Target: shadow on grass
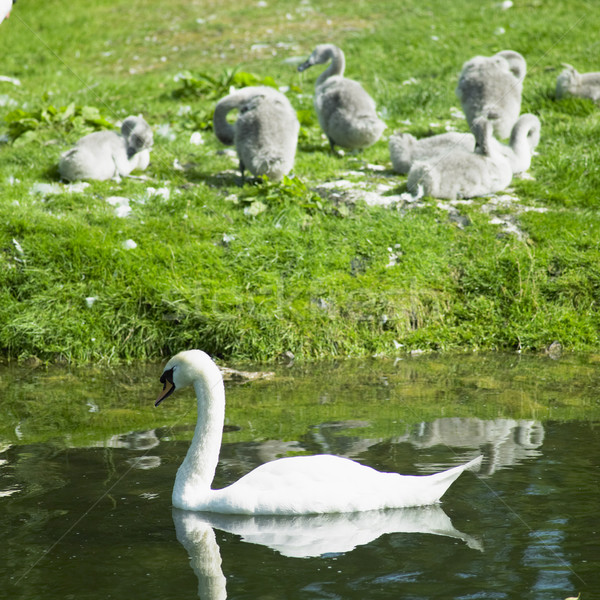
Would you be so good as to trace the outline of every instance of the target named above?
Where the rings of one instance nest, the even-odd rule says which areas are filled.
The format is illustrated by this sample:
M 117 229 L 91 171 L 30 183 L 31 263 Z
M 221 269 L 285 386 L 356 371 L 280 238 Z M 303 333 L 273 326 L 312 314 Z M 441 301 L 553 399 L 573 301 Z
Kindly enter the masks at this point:
M 217 188 L 238 187 L 243 187 L 245 182 L 251 181 L 252 178 L 247 177 L 244 179 L 238 171 L 229 170 L 218 172 L 209 172 L 196 169 L 196 165 L 192 165 L 186 171 L 186 179 L 192 183 L 203 183 L 211 187 Z

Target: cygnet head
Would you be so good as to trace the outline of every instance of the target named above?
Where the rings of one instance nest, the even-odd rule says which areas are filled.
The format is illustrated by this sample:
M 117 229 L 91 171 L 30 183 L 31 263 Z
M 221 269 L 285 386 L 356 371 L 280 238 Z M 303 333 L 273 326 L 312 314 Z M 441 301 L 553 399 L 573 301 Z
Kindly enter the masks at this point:
M 338 52 L 343 55 L 343 51 L 332 44 L 318 44 L 315 48 L 307 60 L 298 66 L 297 70 L 301 72 L 312 66 L 319 64 L 325 64 L 331 59 L 335 52 Z
M 121 128 L 121 132 L 126 140 L 127 145 L 128 157 L 130 158 L 137 153 L 143 150 L 152 148 L 153 142 L 153 133 L 148 123 L 140 116 L 128 116 L 123 122 Z
M 556 97 L 560 99 L 568 95 L 573 87 L 578 84 L 579 75 L 578 71 L 572 66 L 566 63 L 563 63 L 564 69 L 557 78 L 556 87 Z
M 209 356 L 204 352 L 195 348 L 194 350 L 183 351 L 172 357 L 166 365 L 160 378 L 160 381 L 163 385 L 163 389 L 155 402 L 155 406 L 158 406 L 161 402 L 175 391 L 186 387 L 199 380 L 203 381 L 207 385 L 211 385 L 211 382 L 220 381 L 222 380 L 219 369 Z

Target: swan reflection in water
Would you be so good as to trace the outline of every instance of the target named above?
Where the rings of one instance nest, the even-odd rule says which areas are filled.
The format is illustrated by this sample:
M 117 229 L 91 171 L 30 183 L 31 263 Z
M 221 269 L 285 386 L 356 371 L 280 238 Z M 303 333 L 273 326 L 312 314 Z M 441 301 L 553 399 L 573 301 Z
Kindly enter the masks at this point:
M 449 518 L 438 504 L 426 507 L 338 514 L 328 514 L 293 516 L 259 516 L 229 515 L 186 511 L 174 508 L 172 513 L 178 541 L 182 544 L 188 553 L 192 567 L 198 579 L 198 595 L 201 600 L 221 600 L 226 598 L 226 579 L 222 571 L 220 551 L 213 528 L 240 536 L 244 542 L 266 546 L 287 557 L 298 558 L 319 557 L 327 554 L 351 552 L 357 546 L 368 544 L 385 534 L 398 533 L 421 533 L 445 536 L 462 540 L 472 549 L 484 551 L 480 541 L 456 529 Z

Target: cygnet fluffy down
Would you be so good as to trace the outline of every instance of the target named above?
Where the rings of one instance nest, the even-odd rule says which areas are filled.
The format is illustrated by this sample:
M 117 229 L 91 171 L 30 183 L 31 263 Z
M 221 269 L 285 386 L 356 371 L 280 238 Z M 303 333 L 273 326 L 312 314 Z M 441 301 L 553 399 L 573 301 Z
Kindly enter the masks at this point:
M 360 149 L 370 146 L 380 139 L 386 125 L 377 115 L 375 102 L 358 82 L 344 77 L 345 57 L 341 49 L 332 44 L 322 44 L 317 46 L 308 59 L 298 67 L 298 71 L 303 71 L 314 65 L 331 62 L 327 69 L 316 79 L 314 104 L 320 125 L 327 137 L 333 150 L 336 145 L 349 149 Z
M 473 130 L 476 141 L 476 147 L 474 153 L 458 146 L 452 151 L 427 160 L 415 162 L 408 173 L 407 188 L 412 194 L 446 199 L 467 198 L 485 195 L 503 190 L 511 183 L 512 171 L 508 159 L 492 144 L 492 123 L 484 117 L 478 117 L 473 123 Z
M 493 125 L 495 133 L 502 139 L 507 138 L 520 114 L 523 79 L 526 73 L 526 62 L 522 55 L 514 51 L 506 50 L 489 57 L 477 56 L 464 63 L 456 90 L 456 94 L 460 101 L 468 123 L 471 128 L 474 120 L 480 116 L 488 117 L 493 114 Z
M 59 171 L 62 179 L 71 181 L 78 180 L 105 180 L 129 175 L 135 169 L 143 170 L 147 168 L 150 158 L 150 152 L 153 142 L 152 130 L 146 121 L 140 116 L 129 116 L 123 122 L 120 133 L 115 131 L 99 131 L 85 136 L 78 141 L 73 148 L 63 153 L 59 161 Z
M 389 145 L 390 155 L 394 171 L 404 174 L 408 173 L 415 162 L 432 159 L 451 153 L 458 149 L 474 152 L 476 144 L 475 137 L 472 133 L 451 132 L 418 139 L 411 134 L 398 132 L 390 136 Z M 508 160 L 513 174 L 523 173 L 529 169 L 532 157 L 540 139 L 541 123 L 535 115 L 527 113 L 520 116 L 512 129 L 509 144 L 503 144 L 494 138 L 490 140 L 491 147 L 496 151 L 504 155 Z
M 255 86 L 240 89 L 221 99 L 215 107 L 213 122 L 215 135 L 222 143 L 235 146 L 243 175 L 246 168 L 255 176 L 265 176 L 274 181 L 280 180 L 293 169 L 299 130 L 299 124 L 296 113 L 286 96 L 273 88 L 265 86 Z M 238 118 L 232 126 L 227 120 L 227 114 L 234 109 L 238 109 Z
M 556 95 L 557 99 L 572 96 L 590 99 L 596 102 L 600 102 L 600 72 L 580 73 L 571 65 L 565 64 L 565 70 L 557 77 L 556 88 Z

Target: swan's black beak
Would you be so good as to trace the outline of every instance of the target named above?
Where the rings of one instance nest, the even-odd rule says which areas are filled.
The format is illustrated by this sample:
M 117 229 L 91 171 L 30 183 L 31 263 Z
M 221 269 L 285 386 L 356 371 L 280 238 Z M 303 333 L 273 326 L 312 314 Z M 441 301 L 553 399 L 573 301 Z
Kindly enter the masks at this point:
M 155 408 L 166 398 L 172 394 L 175 390 L 175 385 L 173 381 L 173 370 L 171 369 L 164 372 L 160 378 L 160 382 L 163 383 L 163 389 L 155 402 Z

